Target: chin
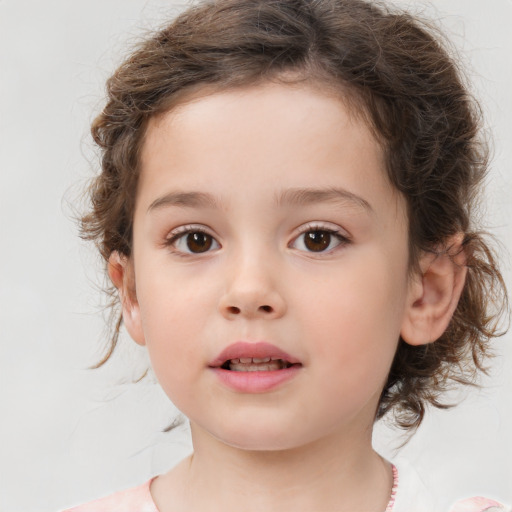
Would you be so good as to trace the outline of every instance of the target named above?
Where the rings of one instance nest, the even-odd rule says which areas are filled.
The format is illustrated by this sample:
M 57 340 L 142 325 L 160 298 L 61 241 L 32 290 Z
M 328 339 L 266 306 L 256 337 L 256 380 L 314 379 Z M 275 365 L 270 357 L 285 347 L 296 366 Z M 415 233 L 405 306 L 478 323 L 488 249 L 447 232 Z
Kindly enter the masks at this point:
M 261 436 L 257 437 L 248 438 L 248 436 L 241 436 L 236 439 L 225 439 L 217 438 L 222 442 L 231 447 L 246 451 L 265 452 L 274 452 L 292 449 L 297 447 L 289 442 L 289 440 L 271 439 L 266 439 Z
M 253 422 L 250 424 L 241 425 L 234 429 L 232 424 L 227 428 L 218 429 L 210 432 L 216 439 L 227 445 L 238 449 L 250 451 L 280 451 L 293 449 L 306 444 L 310 443 L 313 439 L 308 438 L 307 434 L 302 435 L 297 427 L 297 424 L 284 426 L 276 424 L 259 424 Z

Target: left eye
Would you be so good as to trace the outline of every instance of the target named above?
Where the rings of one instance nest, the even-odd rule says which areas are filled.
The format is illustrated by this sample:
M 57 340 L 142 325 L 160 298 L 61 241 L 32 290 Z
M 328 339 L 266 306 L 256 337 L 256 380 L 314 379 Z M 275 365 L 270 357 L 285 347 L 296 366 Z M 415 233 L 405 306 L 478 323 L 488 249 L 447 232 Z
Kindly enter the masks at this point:
M 314 229 L 301 233 L 295 240 L 292 245 L 294 248 L 309 252 L 326 252 L 333 249 L 343 243 L 348 241 L 347 238 L 332 230 L 322 229 Z

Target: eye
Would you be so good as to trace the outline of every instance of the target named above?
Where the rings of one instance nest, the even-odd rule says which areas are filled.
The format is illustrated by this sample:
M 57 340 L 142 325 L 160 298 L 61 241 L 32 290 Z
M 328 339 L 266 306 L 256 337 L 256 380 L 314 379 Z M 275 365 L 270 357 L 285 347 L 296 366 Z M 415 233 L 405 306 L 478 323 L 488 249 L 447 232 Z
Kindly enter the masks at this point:
M 202 229 L 194 227 L 186 227 L 180 228 L 178 232 L 171 233 L 170 238 L 166 241 L 166 245 L 171 247 L 174 252 L 186 254 L 199 254 L 220 248 L 219 244 L 214 237 Z
M 308 226 L 308 229 L 300 234 L 290 245 L 292 247 L 302 251 L 318 253 L 325 252 L 329 252 L 340 245 L 349 243 L 349 239 L 337 230 L 316 226 Z

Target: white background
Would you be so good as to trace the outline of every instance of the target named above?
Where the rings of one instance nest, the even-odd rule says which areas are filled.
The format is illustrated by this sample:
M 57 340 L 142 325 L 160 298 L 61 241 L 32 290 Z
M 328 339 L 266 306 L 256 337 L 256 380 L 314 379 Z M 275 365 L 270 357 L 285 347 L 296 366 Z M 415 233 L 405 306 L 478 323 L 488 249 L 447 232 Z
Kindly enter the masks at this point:
M 89 123 L 102 106 L 103 83 L 142 31 L 155 27 L 177 12 L 177 3 L 163 0 L 91 0 L 81 2 L 66 0 L 0 0 L 0 512 L 55 511 L 144 481 L 171 466 L 190 450 L 186 429 L 180 428 L 168 435 L 160 432 L 172 419 L 175 411 L 154 382 L 130 383 L 144 368 L 144 352 L 125 338 L 115 359 L 101 370 L 86 370 L 98 359 L 106 342 L 101 307 L 101 264 L 93 249 L 79 240 L 73 217 L 84 182 L 95 170 L 97 162 L 88 133 Z M 512 340 L 510 334 L 498 341 L 493 373 L 482 392 L 472 391 L 464 403 L 452 411 L 434 411 L 401 454 L 410 459 L 427 481 L 449 499 L 472 494 L 483 494 L 512 503 Z M 512 142 L 510 117 L 512 113 L 512 43 L 509 25 L 512 18 L 512 3 L 508 0 L 435 0 L 425 10 L 439 19 L 467 60 L 495 139 L 495 156 L 488 188 L 488 227 L 502 240 L 508 253 L 502 250 L 506 278 L 511 288 L 509 254 L 512 248 Z M 392 457 L 396 434 L 379 426 L 376 445 L 387 455 Z M 416 8 L 424 3 L 408 2 Z

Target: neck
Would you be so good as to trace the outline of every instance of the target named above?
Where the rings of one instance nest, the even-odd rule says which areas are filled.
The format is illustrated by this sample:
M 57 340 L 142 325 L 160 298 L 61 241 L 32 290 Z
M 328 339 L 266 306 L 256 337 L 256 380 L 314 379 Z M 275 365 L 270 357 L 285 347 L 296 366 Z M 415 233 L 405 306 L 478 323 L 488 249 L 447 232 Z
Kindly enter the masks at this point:
M 166 512 L 165 503 L 183 503 L 182 508 L 174 506 L 174 510 L 220 510 L 227 512 L 243 509 L 248 512 L 265 510 L 269 512 L 287 510 L 301 511 L 322 510 L 336 510 L 343 511 L 364 510 L 378 512 L 384 512 L 390 496 L 392 484 L 392 474 L 390 466 L 372 449 L 370 432 L 357 438 L 336 433 L 306 445 L 291 449 L 275 451 L 256 451 L 244 450 L 230 446 L 214 438 L 196 426 L 191 425 L 195 453 L 167 475 L 167 499 L 164 499 L 164 480 L 161 486 L 161 503 L 154 497 L 161 512 Z

